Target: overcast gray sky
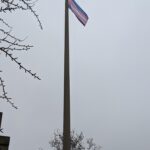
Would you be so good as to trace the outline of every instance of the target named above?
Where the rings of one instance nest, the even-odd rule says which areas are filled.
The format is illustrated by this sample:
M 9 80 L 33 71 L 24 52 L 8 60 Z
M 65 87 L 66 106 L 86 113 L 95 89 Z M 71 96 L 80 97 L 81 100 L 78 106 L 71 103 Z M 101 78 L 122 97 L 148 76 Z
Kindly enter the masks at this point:
M 106 1 L 96 0 L 89 1 L 83 0 L 76 0 L 89 16 L 89 20 L 85 29 L 70 11 L 70 40 L 71 94 L 71 127 L 79 132 L 82 130 L 86 137 L 93 137 L 96 143 L 102 146 L 104 150 L 150 150 L 149 142 L 150 136 L 150 108 L 150 66 L 150 16 L 150 1 L 146 0 L 104 0 Z M 36 20 L 31 13 L 17 13 L 6 16 L 7 20 L 14 28 L 13 33 L 22 38 L 28 37 L 25 43 L 29 43 L 34 45 L 30 52 L 17 53 L 23 63 L 27 67 L 31 68 L 33 72 L 37 72 L 42 79 L 41 81 L 35 80 L 27 74 L 17 68 L 16 65 L 1 55 L 1 69 L 3 69 L 2 75 L 5 80 L 8 92 L 19 109 L 15 110 L 4 101 L 1 101 L 0 110 L 4 113 L 3 118 L 3 126 L 6 135 L 11 136 L 10 146 L 10 150 L 37 150 L 40 146 L 47 150 L 49 146 L 48 141 L 52 136 L 54 131 L 58 129 L 62 130 L 63 124 L 63 76 L 64 32 L 64 1 L 40 0 L 36 4 L 35 9 L 40 16 L 44 29 L 45 30 L 41 31 Z

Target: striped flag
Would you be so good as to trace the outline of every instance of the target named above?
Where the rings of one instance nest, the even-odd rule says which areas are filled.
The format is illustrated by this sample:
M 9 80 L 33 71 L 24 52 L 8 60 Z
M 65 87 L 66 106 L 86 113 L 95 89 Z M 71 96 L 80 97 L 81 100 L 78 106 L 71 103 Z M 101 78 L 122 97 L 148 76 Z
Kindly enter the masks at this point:
M 75 1 L 76 0 L 68 0 L 68 5 L 69 7 L 75 15 L 80 22 L 85 26 L 88 20 L 88 16 L 87 15 L 80 7 Z

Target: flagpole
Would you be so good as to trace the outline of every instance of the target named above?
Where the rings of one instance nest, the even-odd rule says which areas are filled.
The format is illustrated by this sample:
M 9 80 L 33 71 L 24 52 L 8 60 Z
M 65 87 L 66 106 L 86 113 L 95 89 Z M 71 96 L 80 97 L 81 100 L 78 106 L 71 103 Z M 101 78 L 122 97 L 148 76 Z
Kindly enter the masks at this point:
M 65 0 L 65 34 L 64 51 L 64 106 L 63 127 L 63 150 L 69 150 L 71 149 L 70 140 L 70 81 L 69 64 L 69 19 L 68 4 L 68 0 Z

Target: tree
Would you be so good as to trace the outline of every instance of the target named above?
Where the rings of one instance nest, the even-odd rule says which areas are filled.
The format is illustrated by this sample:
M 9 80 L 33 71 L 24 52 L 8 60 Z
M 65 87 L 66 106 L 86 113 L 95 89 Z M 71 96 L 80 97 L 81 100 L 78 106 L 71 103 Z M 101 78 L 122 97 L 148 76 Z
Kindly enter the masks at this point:
M 71 134 L 71 150 L 100 150 L 101 148 L 101 146 L 98 146 L 94 143 L 93 138 L 91 138 L 85 139 L 83 133 L 81 132 L 80 134 L 76 133 L 74 132 L 76 131 L 72 131 Z M 58 131 L 56 132 L 54 132 L 54 136 L 50 141 L 49 143 L 52 149 L 53 148 L 55 150 L 63 150 L 63 134 Z
M 0 55 L 3 54 L 5 54 L 1 56 L 5 56 L 17 65 L 18 65 L 19 69 L 25 70 L 24 71 L 24 72 L 29 74 L 35 78 L 39 80 L 41 79 L 35 74 L 37 73 L 32 73 L 32 71 L 31 70 L 26 68 L 18 59 L 19 58 L 15 56 L 14 52 L 17 51 L 27 51 L 34 46 L 30 45 L 28 45 L 24 44 L 24 40 L 22 40 L 11 34 L 12 28 L 5 20 L 5 19 L 0 16 Z M 17 10 L 25 11 L 29 11 L 34 15 L 38 22 L 41 29 L 42 29 L 42 25 L 37 14 L 33 9 L 33 7 L 35 4 L 36 3 L 32 1 L 34 0 L 0 0 L 0 12 L 1 14 L 6 13 L 12 13 L 16 11 Z M 11 98 L 7 96 L 7 93 L 5 87 L 4 81 L 1 75 L 2 70 L 0 70 L 0 89 L 1 87 L 0 94 L 0 99 L 3 99 L 7 101 L 13 107 L 17 109 L 17 108 L 11 100 Z

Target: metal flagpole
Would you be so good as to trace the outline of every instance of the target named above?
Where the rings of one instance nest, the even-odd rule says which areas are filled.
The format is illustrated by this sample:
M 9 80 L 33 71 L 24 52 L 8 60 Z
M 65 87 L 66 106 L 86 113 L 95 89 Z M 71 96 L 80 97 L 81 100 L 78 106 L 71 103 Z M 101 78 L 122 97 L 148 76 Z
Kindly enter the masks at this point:
M 64 52 L 64 108 L 63 125 L 63 150 L 69 150 L 71 149 L 70 134 L 70 81 L 69 64 L 69 19 L 68 4 L 68 0 L 65 0 L 65 35 Z

